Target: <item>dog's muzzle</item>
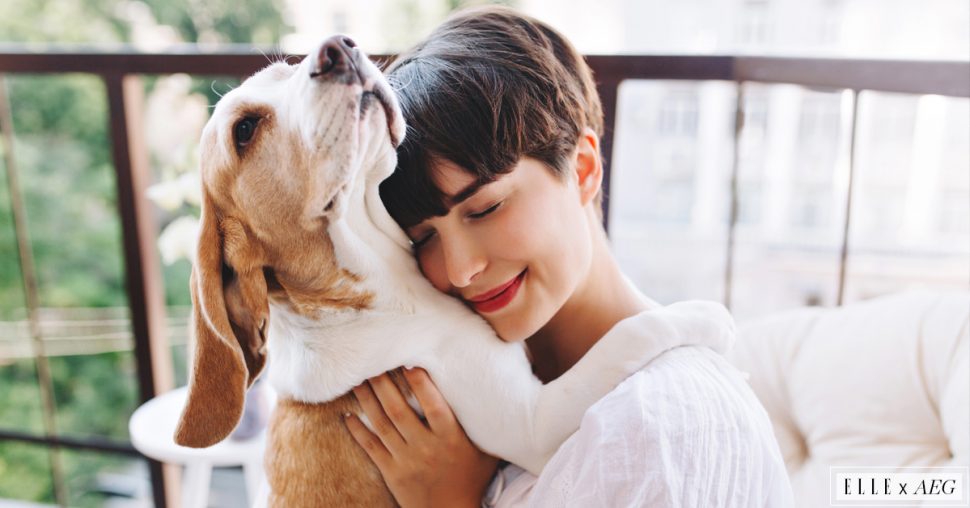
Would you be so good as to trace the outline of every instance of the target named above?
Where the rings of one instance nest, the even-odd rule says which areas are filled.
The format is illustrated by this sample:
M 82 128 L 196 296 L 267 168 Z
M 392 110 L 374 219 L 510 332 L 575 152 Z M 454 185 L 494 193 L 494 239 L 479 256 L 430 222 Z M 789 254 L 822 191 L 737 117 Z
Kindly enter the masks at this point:
M 343 35 L 335 35 L 325 40 L 318 52 L 310 72 L 311 79 L 332 80 L 348 84 L 359 83 L 363 89 L 361 100 L 361 114 L 375 98 L 380 103 L 386 117 L 387 125 L 392 144 L 396 149 L 399 145 L 400 141 L 394 127 L 398 111 L 389 96 L 392 92 L 374 65 L 367 65 L 362 61 L 368 57 L 362 53 L 352 39 Z
M 335 78 L 341 80 L 352 80 L 359 79 L 363 83 L 354 58 L 360 53 L 356 49 L 356 43 L 347 36 L 337 35 L 326 39 L 319 50 L 313 67 L 310 73 L 310 78 Z

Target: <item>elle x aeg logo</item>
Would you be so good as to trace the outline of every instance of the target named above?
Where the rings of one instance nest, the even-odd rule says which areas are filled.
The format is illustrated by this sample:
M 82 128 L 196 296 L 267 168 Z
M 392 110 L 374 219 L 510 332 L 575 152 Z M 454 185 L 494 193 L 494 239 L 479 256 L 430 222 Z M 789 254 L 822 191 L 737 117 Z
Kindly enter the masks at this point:
M 899 496 L 950 496 L 955 494 L 959 479 L 950 477 L 944 478 L 937 477 L 909 479 L 899 477 L 891 478 L 884 475 L 878 475 L 866 474 L 862 475 L 840 474 L 839 478 L 842 482 L 840 493 L 845 497 L 857 496 L 891 496 L 895 493 Z
M 832 506 L 970 506 L 968 495 L 968 481 L 970 474 L 967 467 L 921 467 L 899 468 L 873 467 L 830 467 L 830 500 Z

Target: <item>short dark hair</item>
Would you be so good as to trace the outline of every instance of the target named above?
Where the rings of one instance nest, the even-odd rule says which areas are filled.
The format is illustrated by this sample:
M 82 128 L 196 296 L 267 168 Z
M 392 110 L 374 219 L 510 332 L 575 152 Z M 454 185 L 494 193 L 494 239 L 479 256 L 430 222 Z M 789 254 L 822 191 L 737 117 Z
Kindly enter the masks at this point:
M 446 20 L 428 38 L 397 58 L 385 72 L 398 95 L 409 130 L 398 150 L 398 167 L 380 187 L 381 197 L 392 216 L 404 229 L 433 216 L 445 215 L 450 207 L 443 192 L 435 185 L 431 171 L 433 165 L 448 160 L 476 177 L 477 184 L 485 184 L 512 170 L 522 156 L 539 159 L 555 173 L 563 176 L 583 129 L 589 127 L 601 137 L 604 117 L 592 74 L 584 59 L 564 37 L 547 25 L 508 8 L 493 6 L 462 11 Z

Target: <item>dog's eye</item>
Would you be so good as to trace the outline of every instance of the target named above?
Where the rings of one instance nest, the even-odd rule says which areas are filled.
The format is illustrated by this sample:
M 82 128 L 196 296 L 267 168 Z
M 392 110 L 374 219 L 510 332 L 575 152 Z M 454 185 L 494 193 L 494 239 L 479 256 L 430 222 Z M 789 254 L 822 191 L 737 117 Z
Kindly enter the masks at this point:
M 257 117 L 251 116 L 247 116 L 237 122 L 234 127 L 234 138 L 237 147 L 244 147 L 252 140 L 260 119 Z

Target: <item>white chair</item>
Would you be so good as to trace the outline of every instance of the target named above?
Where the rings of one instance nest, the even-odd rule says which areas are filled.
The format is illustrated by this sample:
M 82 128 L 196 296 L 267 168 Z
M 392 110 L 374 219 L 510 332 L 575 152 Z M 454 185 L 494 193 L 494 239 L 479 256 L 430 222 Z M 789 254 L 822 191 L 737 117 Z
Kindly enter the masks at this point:
M 970 301 L 970 292 L 920 292 L 882 297 L 833 309 L 809 308 L 786 312 L 739 324 L 739 340 L 729 357 L 740 370 L 750 373 L 750 384 L 769 414 L 787 466 L 798 507 L 830 506 L 830 467 L 945 467 L 970 465 Z
M 182 482 L 182 508 L 204 508 L 208 501 L 212 467 L 226 467 L 239 466 L 243 468 L 247 492 L 250 502 L 258 496 L 263 474 L 262 463 L 265 444 L 265 430 L 255 437 L 244 441 L 225 440 L 209 448 L 197 449 L 177 445 L 173 439 L 178 419 L 186 400 L 187 388 L 181 387 L 156 397 L 139 407 L 133 414 L 129 422 L 129 432 L 133 447 L 146 456 L 163 462 L 181 465 L 185 467 Z

